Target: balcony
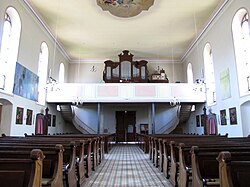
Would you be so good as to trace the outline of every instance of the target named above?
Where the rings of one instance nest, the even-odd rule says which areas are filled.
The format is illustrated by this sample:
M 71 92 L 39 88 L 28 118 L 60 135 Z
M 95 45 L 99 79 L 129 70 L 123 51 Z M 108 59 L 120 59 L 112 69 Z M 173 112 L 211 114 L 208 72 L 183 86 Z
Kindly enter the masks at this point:
M 46 99 L 48 103 L 74 103 L 78 102 L 83 103 L 137 103 L 144 102 L 142 103 L 162 102 L 172 102 L 173 100 L 177 100 L 182 103 L 202 103 L 206 101 L 205 86 L 204 84 L 173 83 L 103 83 L 91 84 L 66 83 L 62 84 L 47 84 L 47 97 Z

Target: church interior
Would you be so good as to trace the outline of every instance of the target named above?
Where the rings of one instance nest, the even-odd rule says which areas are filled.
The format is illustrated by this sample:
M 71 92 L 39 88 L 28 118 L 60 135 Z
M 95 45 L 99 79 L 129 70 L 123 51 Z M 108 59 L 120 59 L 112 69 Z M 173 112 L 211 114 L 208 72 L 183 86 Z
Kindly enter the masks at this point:
M 2 0 L 0 7 L 0 177 L 3 187 L 46 186 L 88 187 L 103 186 L 179 186 L 183 187 L 218 186 L 225 187 L 248 186 L 250 155 L 249 145 L 250 123 L 250 23 L 249 18 L 250 0 L 212 0 L 208 1 L 190 0 L 181 1 L 167 0 L 77 0 L 73 1 L 57 0 Z

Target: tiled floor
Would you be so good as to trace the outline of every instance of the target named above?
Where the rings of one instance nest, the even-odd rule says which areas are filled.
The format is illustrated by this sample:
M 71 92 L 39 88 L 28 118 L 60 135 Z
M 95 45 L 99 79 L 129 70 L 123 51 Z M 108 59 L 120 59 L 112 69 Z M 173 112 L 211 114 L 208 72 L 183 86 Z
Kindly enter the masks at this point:
M 109 154 L 106 154 L 104 159 L 101 164 L 98 168 L 86 181 L 83 187 L 172 187 L 172 186 L 162 173 L 158 169 L 154 167 L 152 162 L 149 159 L 148 154 L 143 153 L 139 147 L 135 145 L 117 145 L 112 148 Z

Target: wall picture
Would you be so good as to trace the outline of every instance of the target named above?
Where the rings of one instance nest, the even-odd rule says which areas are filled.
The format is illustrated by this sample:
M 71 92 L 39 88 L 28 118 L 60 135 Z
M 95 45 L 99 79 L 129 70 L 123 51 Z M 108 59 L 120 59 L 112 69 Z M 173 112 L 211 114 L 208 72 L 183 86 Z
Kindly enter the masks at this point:
M 227 69 L 220 73 L 220 84 L 221 92 L 221 96 L 223 100 L 231 97 L 230 79 L 230 75 L 228 67 Z
M 143 134 L 148 134 L 148 124 L 140 124 L 140 133 Z
M 38 85 L 39 77 L 35 74 L 17 62 L 16 65 L 16 67 L 14 81 L 13 93 L 17 95 L 21 96 L 34 101 L 38 101 Z
M 237 124 L 237 120 L 236 107 L 232 107 L 234 108 L 230 108 L 229 111 L 230 120 L 230 124 L 233 125 Z
M 2 106 L 4 106 L 0 104 L 0 123 L 1 125 L 2 113 Z
M 221 125 L 227 125 L 226 112 L 226 110 L 224 109 L 222 110 L 220 110 L 220 121 Z
M 196 115 L 196 127 L 200 127 L 200 116 L 198 115 Z
M 205 123 L 205 115 L 203 113 L 201 116 L 201 127 L 204 127 Z
M 26 116 L 26 125 L 32 125 L 32 123 L 33 111 L 29 109 L 27 109 Z
M 51 124 L 52 122 L 51 117 L 52 119 L 52 115 L 50 114 L 48 114 L 48 126 L 49 126 L 53 125 Z
M 53 115 L 52 120 L 52 127 L 55 127 L 56 125 L 56 115 Z
M 16 124 L 23 124 L 23 113 L 24 109 L 20 107 L 17 107 L 16 114 Z

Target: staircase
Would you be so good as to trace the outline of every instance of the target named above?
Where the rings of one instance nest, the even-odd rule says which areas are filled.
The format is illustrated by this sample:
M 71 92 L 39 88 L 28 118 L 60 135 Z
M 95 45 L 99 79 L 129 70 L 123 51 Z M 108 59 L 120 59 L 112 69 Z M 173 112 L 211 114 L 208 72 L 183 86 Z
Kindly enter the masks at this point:
M 61 114 L 63 119 L 68 123 L 72 124 L 73 122 L 72 123 L 73 115 L 71 105 L 72 104 L 62 104 L 64 105 L 59 105 L 60 107 Z
M 62 117 L 65 121 L 67 123 L 74 125 L 77 130 L 84 134 L 91 134 L 89 133 L 94 134 L 98 132 L 96 132 L 81 121 L 75 116 L 74 111 L 72 108 L 71 104 L 62 104 L 58 106 L 60 106 L 61 115 Z
M 181 106 L 179 113 L 179 124 L 182 124 L 186 122 L 189 118 L 191 113 L 192 105 L 193 104 L 187 103 L 182 103 Z

